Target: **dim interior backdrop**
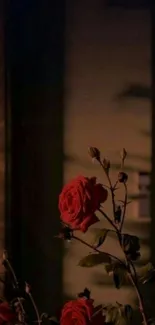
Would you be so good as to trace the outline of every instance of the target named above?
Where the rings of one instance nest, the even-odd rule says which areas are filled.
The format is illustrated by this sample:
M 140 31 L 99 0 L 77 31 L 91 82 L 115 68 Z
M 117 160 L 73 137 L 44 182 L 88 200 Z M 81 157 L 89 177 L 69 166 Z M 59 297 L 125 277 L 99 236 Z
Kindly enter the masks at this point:
M 151 58 L 150 43 L 150 13 L 147 7 L 139 4 L 124 6 L 123 3 L 95 1 L 66 1 L 58 0 L 57 3 L 47 1 L 25 1 L 21 3 L 12 0 L 7 2 L 1 16 L 1 68 L 0 72 L 1 84 L 1 110 L 0 114 L 2 131 L 0 152 L 2 169 L 0 173 L 2 178 L 0 182 L 1 190 L 1 248 L 7 247 L 19 277 L 32 283 L 35 296 L 41 311 L 53 312 L 61 303 L 65 297 L 73 297 L 86 286 L 90 288 L 96 302 L 113 302 L 118 300 L 118 292 L 112 285 L 112 281 L 105 275 L 100 266 L 88 271 L 77 267 L 78 260 L 87 253 L 87 249 L 82 250 L 80 244 L 74 243 L 70 246 L 65 246 L 54 238 L 59 228 L 59 217 L 57 202 L 62 185 L 77 174 L 96 175 L 100 181 L 106 181 L 97 165 L 92 165 L 87 154 L 89 144 L 101 148 L 105 156 L 110 158 L 112 165 L 112 180 L 116 177 L 119 165 L 119 151 L 124 146 L 128 152 L 126 170 L 129 175 L 129 194 L 133 202 L 128 208 L 125 230 L 140 236 L 142 245 L 142 258 L 139 263 L 145 262 L 151 256 L 150 235 L 150 226 L 151 222 L 150 207 L 151 136 L 151 81 L 150 62 Z M 124 287 L 119 293 L 119 302 L 133 302 L 135 297 L 130 287 Z M 105 249 L 120 255 L 114 237 L 105 242 Z M 111 212 L 109 201 L 105 205 L 107 212 Z M 87 239 L 91 240 L 92 233 L 90 229 Z M 118 197 L 123 194 L 119 190 Z M 101 221 L 102 226 L 107 225 Z M 4 180 L 6 185 L 4 191 Z

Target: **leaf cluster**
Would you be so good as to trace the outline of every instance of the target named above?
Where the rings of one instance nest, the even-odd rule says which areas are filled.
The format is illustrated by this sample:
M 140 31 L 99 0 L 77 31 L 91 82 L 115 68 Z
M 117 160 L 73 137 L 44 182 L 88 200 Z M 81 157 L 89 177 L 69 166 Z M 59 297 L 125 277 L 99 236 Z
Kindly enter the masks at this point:
M 132 307 L 129 305 L 123 305 L 117 302 L 115 305 L 109 305 L 104 308 L 105 312 L 105 323 L 111 325 L 125 325 L 130 324 L 132 320 L 133 312 Z
M 128 279 L 128 270 L 126 264 L 122 262 L 118 259 L 114 260 L 108 253 L 102 252 L 98 252 L 92 253 L 84 257 L 80 260 L 78 265 L 82 267 L 91 268 L 101 264 L 103 264 L 106 272 L 109 276 L 112 276 L 116 289 L 120 289 L 122 285 L 127 283 Z M 139 252 L 140 246 L 138 237 L 126 234 L 121 234 L 121 243 L 126 254 L 130 259 L 135 260 L 139 256 Z M 155 281 L 155 270 L 154 266 L 150 263 L 146 264 L 148 265 L 143 266 L 137 270 L 137 277 L 138 281 L 144 284 L 148 282 Z M 96 229 L 94 238 L 93 242 L 93 246 L 96 250 L 104 243 L 108 233 L 112 230 L 103 228 L 105 229 Z
M 139 238 L 137 236 L 133 236 L 128 234 L 122 234 L 121 237 L 121 242 L 123 249 L 125 253 L 128 258 L 134 261 L 138 259 L 140 256 L 140 247 Z
M 127 186 L 128 176 L 124 171 L 124 164 L 127 154 L 126 150 L 123 148 L 120 154 L 121 161 L 120 164 L 120 169 L 115 184 L 113 185 L 110 177 L 111 163 L 107 158 L 102 159 L 100 150 L 95 147 L 89 147 L 89 153 L 90 157 L 98 162 L 105 174 L 108 182 L 108 186 L 106 186 L 109 190 L 111 198 L 112 208 L 113 213 L 112 218 L 108 216 L 101 205 L 99 206 L 98 210 L 101 214 L 109 223 L 110 227 L 112 226 L 112 229 L 103 228 L 101 229 L 96 229 L 94 238 L 91 245 L 83 240 L 75 236 L 73 232 L 68 227 L 60 237 L 68 240 L 75 239 L 84 244 L 93 250 L 93 252 L 83 258 L 79 261 L 78 265 L 82 267 L 91 268 L 100 265 L 104 265 L 105 270 L 109 276 L 112 276 L 115 287 L 118 289 L 128 281 L 133 285 L 139 302 L 139 309 L 143 319 L 144 325 L 154 325 L 155 323 L 154 319 L 147 319 L 144 303 L 139 287 L 139 283 L 145 284 L 155 280 L 155 267 L 150 263 L 136 270 L 134 263 L 141 256 L 140 249 L 140 241 L 137 236 L 128 234 L 122 231 L 126 214 L 126 208 L 129 203 L 128 200 L 128 190 Z M 125 325 L 131 323 L 133 311 L 131 305 L 123 305 L 117 302 L 116 305 L 109 305 L 104 307 L 105 317 L 105 323 L 108 324 Z M 119 259 L 118 257 L 113 255 L 113 252 L 109 253 L 104 252 L 100 249 L 104 244 L 107 237 L 112 232 L 115 234 L 124 256 L 123 260 Z M 124 190 L 124 199 L 116 201 L 115 191 L 118 189 L 118 186 L 123 186 Z M 85 289 L 80 295 L 87 298 L 90 294 L 89 290 Z M 118 206 L 116 202 L 122 202 Z

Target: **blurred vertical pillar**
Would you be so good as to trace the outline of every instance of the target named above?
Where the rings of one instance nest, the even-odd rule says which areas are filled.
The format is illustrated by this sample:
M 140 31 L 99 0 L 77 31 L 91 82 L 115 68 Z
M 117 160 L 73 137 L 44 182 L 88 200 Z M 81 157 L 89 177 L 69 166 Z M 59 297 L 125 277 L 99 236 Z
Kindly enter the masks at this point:
M 6 163 L 6 246 L 12 257 L 17 274 L 22 280 L 26 280 L 31 284 L 36 300 L 41 311 L 53 312 L 61 302 L 62 296 L 62 264 L 63 250 L 62 243 L 53 237 L 58 231 L 59 223 L 57 203 L 58 195 L 62 185 L 63 173 L 63 109 L 64 51 L 64 22 L 65 15 L 64 0 L 51 1 L 47 0 L 8 0 L 6 7 L 6 97 L 7 101 L 6 108 L 6 136 L 7 140 Z
M 2 252 L 4 249 L 4 237 L 5 233 L 4 214 L 4 192 L 5 172 L 5 149 L 4 151 L 5 145 L 5 127 L 4 122 L 5 100 L 5 90 L 4 69 L 4 0 L 1 0 L 0 3 L 0 256 L 2 256 Z M 1 277 L 4 270 L 0 262 L 0 269 Z M 3 288 L 2 283 L 0 283 L 0 293 L 2 296 Z
M 152 60 L 151 65 L 152 85 L 152 165 L 151 184 L 151 237 L 150 235 L 151 240 L 150 244 L 151 248 L 151 258 L 155 266 L 155 202 L 155 153 L 155 3 L 153 0 L 151 3 L 151 16 L 152 28 L 151 33 L 152 31 L 152 35 L 151 41 L 152 39 L 151 48 L 152 57 L 151 60 Z

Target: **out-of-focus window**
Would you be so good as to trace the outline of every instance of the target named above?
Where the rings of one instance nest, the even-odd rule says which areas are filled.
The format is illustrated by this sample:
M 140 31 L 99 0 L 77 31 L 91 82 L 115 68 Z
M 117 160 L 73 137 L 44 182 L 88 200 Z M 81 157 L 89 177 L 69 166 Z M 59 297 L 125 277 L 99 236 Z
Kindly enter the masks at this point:
M 150 173 L 148 172 L 139 172 L 139 218 L 143 218 L 150 217 Z

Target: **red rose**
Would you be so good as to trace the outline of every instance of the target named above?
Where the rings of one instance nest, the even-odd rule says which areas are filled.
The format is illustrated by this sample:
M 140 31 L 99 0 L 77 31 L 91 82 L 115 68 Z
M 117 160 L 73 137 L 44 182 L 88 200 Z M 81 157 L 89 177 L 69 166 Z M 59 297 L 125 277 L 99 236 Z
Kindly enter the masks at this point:
M 2 302 L 0 305 L 0 325 L 4 324 L 5 323 L 9 323 L 15 320 L 16 319 L 16 315 L 11 309 L 8 303 L 6 302 Z
M 90 324 L 91 316 L 92 318 L 94 308 L 93 305 L 93 301 L 92 299 L 80 298 L 79 299 L 67 302 L 64 306 L 61 313 L 60 324 L 61 325 L 86 325 Z
M 100 204 L 106 201 L 108 194 L 107 190 L 100 184 L 96 184 L 96 177 L 88 178 L 83 176 L 79 176 L 74 179 L 69 183 L 65 185 L 59 197 L 59 208 L 61 215 L 61 220 L 66 224 L 72 228 L 70 229 L 82 230 L 80 231 L 86 232 L 89 226 L 95 223 L 99 220 L 95 214 L 95 211 L 100 208 Z

